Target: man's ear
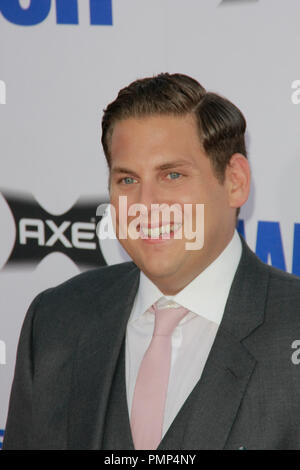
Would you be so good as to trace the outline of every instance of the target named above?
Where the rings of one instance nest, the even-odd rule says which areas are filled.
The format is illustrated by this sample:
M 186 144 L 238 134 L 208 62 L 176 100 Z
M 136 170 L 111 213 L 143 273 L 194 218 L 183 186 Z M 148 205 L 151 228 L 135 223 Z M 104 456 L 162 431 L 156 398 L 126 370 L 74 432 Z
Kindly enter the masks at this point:
M 232 154 L 232 156 L 226 168 L 225 173 L 225 181 L 227 186 L 228 192 L 228 200 L 230 207 L 234 208 L 238 208 L 242 206 L 247 200 L 249 195 L 250 189 L 250 180 L 251 176 L 250 172 L 250 168 L 248 160 L 245 156 L 239 153 Z

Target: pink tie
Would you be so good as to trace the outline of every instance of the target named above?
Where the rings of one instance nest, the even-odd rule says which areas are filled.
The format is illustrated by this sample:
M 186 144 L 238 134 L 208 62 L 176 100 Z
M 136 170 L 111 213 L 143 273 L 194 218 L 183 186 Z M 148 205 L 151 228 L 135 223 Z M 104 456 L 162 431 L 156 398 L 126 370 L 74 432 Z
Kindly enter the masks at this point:
M 165 405 L 169 378 L 171 359 L 171 337 L 175 328 L 182 318 L 188 313 L 187 309 L 182 307 L 174 308 L 158 308 L 155 303 L 150 309 L 155 315 L 155 324 L 153 336 L 150 344 L 142 360 L 138 374 L 134 392 L 131 413 L 131 428 L 135 449 L 140 450 L 153 450 L 157 448 L 161 440 Z

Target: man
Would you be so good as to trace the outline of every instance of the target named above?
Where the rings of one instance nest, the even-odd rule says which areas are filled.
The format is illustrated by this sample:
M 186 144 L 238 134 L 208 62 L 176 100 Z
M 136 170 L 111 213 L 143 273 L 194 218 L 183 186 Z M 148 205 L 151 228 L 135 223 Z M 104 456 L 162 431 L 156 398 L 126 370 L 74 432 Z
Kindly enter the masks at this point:
M 181 74 L 161 74 L 155 77 L 138 80 L 122 90 L 105 111 L 102 123 L 102 143 L 110 171 L 109 186 L 111 205 L 116 209 L 115 229 L 121 243 L 134 261 L 86 272 L 38 295 L 29 307 L 21 334 L 4 443 L 5 449 L 300 449 L 300 367 L 293 359 L 293 345 L 300 333 L 300 279 L 262 264 L 235 231 L 237 213 L 249 196 L 250 174 L 244 140 L 246 125 L 243 115 L 231 102 L 215 94 L 207 92 L 196 80 Z M 121 197 L 125 197 L 129 208 L 138 203 L 145 209 L 135 227 L 141 236 L 133 237 L 130 228 L 135 216 L 128 210 L 125 224 L 120 204 Z M 169 208 L 175 204 L 177 208 L 167 222 L 162 214 L 153 222 L 159 205 Z M 191 248 L 191 235 L 203 229 L 204 245 Z M 197 218 L 197 208 L 204 205 L 204 220 Z M 191 217 L 178 218 L 189 207 Z M 119 236 L 125 232 L 128 227 L 128 237 Z M 182 237 L 175 236 L 181 228 Z

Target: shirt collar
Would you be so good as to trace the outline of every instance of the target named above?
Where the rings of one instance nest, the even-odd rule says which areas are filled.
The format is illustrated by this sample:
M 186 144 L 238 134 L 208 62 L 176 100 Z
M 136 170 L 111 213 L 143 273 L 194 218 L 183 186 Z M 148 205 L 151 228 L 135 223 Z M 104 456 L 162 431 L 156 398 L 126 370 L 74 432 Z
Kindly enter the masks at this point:
M 236 230 L 235 231 L 233 237 L 221 254 L 202 272 L 177 294 L 173 296 L 165 296 L 155 284 L 141 271 L 139 286 L 129 321 L 134 321 L 141 315 L 149 309 L 151 305 L 160 300 L 162 304 L 165 299 L 170 300 L 207 319 L 218 324 L 221 322 L 229 292 L 242 252 L 242 246 L 240 238 Z

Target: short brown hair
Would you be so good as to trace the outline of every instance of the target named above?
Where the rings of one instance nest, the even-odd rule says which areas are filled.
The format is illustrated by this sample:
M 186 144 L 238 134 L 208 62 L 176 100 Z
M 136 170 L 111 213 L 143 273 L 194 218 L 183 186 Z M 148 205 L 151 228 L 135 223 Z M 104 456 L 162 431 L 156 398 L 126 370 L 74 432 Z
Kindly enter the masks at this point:
M 184 74 L 177 74 L 161 73 L 156 76 L 139 79 L 133 82 L 128 86 L 120 90 L 116 99 L 108 105 L 104 112 L 102 123 L 102 143 L 104 152 L 109 168 L 111 164 L 110 143 L 115 123 L 128 118 L 139 118 L 154 115 L 162 115 L 183 116 L 189 114 L 195 115 L 200 141 L 204 150 L 211 162 L 219 181 L 223 182 L 226 167 L 234 153 L 240 153 L 247 157 L 245 142 L 246 121 L 240 110 L 231 102 L 218 94 L 206 91 L 204 87 L 196 80 Z

